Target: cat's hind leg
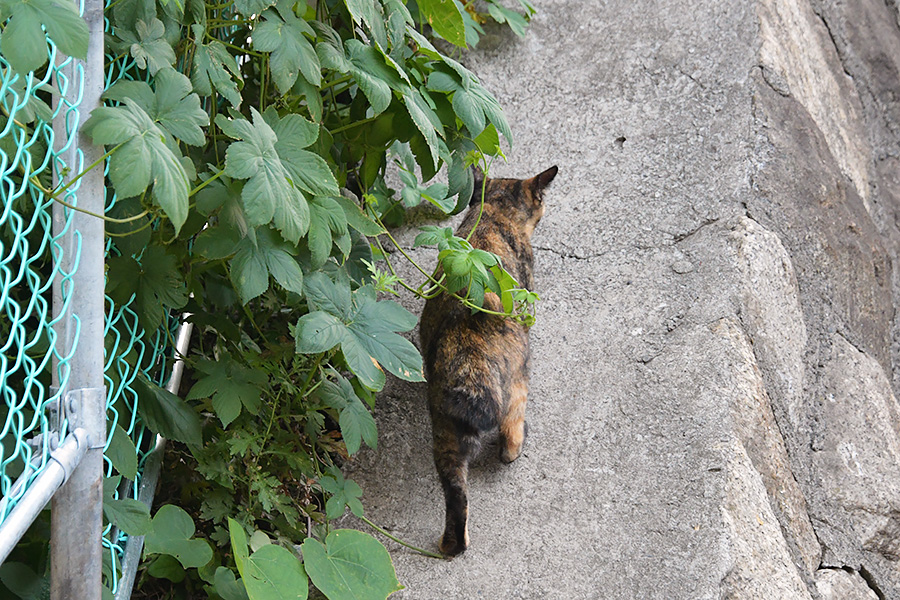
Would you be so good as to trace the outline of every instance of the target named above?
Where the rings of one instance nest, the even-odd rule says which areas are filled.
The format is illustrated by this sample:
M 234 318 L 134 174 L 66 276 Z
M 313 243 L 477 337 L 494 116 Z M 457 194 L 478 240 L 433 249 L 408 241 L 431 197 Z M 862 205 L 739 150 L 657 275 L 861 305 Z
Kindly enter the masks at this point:
M 467 524 L 468 517 L 467 478 L 469 462 L 477 452 L 480 439 L 478 431 L 466 426 L 451 418 L 442 417 L 433 420 L 434 460 L 444 493 L 446 514 L 445 519 L 445 529 L 439 545 L 440 551 L 449 558 L 464 552 L 469 543 Z
M 527 381 L 521 380 L 512 384 L 509 393 L 509 400 L 506 411 L 502 418 L 499 426 L 500 440 L 500 459 L 506 463 L 511 463 L 519 457 L 522 451 L 527 434 L 527 425 L 525 421 L 525 411 L 527 402 L 528 388 Z

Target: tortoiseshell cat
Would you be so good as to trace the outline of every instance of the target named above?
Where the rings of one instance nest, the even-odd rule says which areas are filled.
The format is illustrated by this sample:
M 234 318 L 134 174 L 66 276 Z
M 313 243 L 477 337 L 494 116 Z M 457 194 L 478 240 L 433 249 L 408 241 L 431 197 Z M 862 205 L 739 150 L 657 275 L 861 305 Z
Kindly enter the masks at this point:
M 433 428 L 434 458 L 445 496 L 447 521 L 439 549 L 447 556 L 459 555 L 468 545 L 467 517 L 468 513 L 467 486 L 468 465 L 478 451 L 482 434 L 499 427 L 501 460 L 510 463 L 520 456 L 527 431 L 524 419 L 528 391 L 529 365 L 528 328 L 512 320 L 471 310 L 449 295 L 442 294 L 427 301 L 422 315 L 420 333 L 428 385 L 428 399 Z M 544 211 L 542 200 L 543 190 L 557 175 L 556 165 L 529 180 L 487 179 L 483 215 L 469 242 L 476 248 L 492 252 L 500 258 L 503 266 L 527 290 L 533 289 L 533 258 L 531 236 Z M 467 235 L 476 222 L 480 210 L 483 175 L 478 174 L 469 210 L 458 230 L 458 236 Z M 490 292 L 485 295 L 484 308 L 502 312 L 500 298 Z

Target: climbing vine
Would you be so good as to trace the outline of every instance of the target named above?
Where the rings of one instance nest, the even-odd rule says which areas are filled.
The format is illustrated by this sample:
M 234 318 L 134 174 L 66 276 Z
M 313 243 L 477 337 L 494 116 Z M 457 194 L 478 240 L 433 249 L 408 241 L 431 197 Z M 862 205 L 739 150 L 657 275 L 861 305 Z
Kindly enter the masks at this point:
M 398 278 L 389 247 L 398 247 L 389 229 L 404 222 L 405 210 L 427 202 L 448 216 L 465 208 L 474 190 L 473 163 L 486 170 L 511 134 L 499 104 L 477 78 L 453 57 L 454 48 L 476 45 L 488 21 L 504 23 L 521 36 L 533 8 L 520 0 L 522 14 L 493 1 L 390 0 L 115 0 L 108 6 L 107 71 L 128 74 L 110 87 L 84 127 L 90 138 L 107 149 L 107 182 L 118 198 L 106 218 L 111 243 L 106 292 L 115 303 L 132 305 L 145 333 L 168 332 L 169 318 L 179 314 L 196 326 L 181 392 L 174 395 L 142 375 L 133 382 L 143 423 L 172 441 L 160 495 L 167 503 L 151 513 L 138 501 L 113 499 L 120 478 L 134 479 L 137 469 L 127 436 L 116 429 L 107 455 L 116 471 L 107 481 L 106 519 L 129 534 L 147 536 L 138 588 L 173 597 L 199 591 L 223 599 L 307 598 L 308 580 L 328 598 L 383 598 L 399 588 L 387 551 L 368 533 L 330 528 L 328 522 L 349 510 L 364 519 L 361 488 L 341 474 L 340 465 L 364 446 L 378 445 L 372 409 L 388 373 L 411 382 L 423 380 L 422 357 L 402 333 L 413 329 L 417 318 L 387 297 L 401 286 L 425 298 L 446 291 L 478 311 L 487 290 L 500 295 L 505 316 L 531 322 L 535 296 L 521 289 L 495 256 L 477 249 L 445 227 L 423 227 L 416 244 L 438 246 L 442 270 L 421 270 L 420 284 Z M 85 54 L 88 34 L 69 3 L 62 0 L 0 1 L 0 50 L 11 68 L 21 73 L 45 67 L 47 51 L 33 42 L 42 27 L 64 53 Z M 33 177 L 31 183 L 61 203 L 64 190 Z M 392 168 L 403 187 L 391 190 L 386 178 Z M 302 563 L 293 548 L 302 543 Z

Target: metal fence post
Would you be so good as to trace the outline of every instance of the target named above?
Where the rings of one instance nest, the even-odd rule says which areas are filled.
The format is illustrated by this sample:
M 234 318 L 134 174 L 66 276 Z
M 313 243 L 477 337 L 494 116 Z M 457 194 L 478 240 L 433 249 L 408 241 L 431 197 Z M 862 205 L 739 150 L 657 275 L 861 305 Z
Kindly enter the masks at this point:
M 64 342 L 67 354 L 71 344 L 77 344 L 77 349 L 69 363 L 70 370 L 67 388 L 73 392 L 63 397 L 70 432 L 80 426 L 89 434 L 90 447 L 68 481 L 53 498 L 51 517 L 51 599 L 56 600 L 101 600 L 103 443 L 106 435 L 104 379 L 104 333 L 105 245 L 103 220 L 76 211 L 64 242 L 64 261 L 79 260 L 73 280 L 70 309 L 80 322 L 80 334 L 77 341 L 67 334 Z M 70 81 L 74 84 L 83 77 L 82 99 L 78 109 L 81 123 L 85 121 L 93 108 L 99 105 L 104 86 L 104 0 L 84 0 L 84 17 L 90 32 L 89 48 L 86 61 L 71 60 L 67 69 Z M 78 206 L 99 214 L 104 212 L 104 170 L 102 165 L 81 178 L 78 189 Z M 86 168 L 103 155 L 103 149 L 95 147 L 85 135 L 81 134 L 65 155 L 65 161 L 72 171 L 66 175 L 70 178 L 77 175 L 77 167 Z M 73 103 L 77 101 L 78 85 L 69 85 L 67 92 Z M 76 154 L 80 151 L 84 157 L 81 161 Z M 66 120 L 64 112 L 58 116 Z

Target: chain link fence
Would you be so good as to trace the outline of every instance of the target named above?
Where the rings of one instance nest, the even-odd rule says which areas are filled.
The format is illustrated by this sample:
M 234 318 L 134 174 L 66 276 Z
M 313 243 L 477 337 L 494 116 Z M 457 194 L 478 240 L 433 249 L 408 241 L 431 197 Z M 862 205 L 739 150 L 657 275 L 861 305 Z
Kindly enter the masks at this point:
M 75 304 L 78 271 L 99 266 L 86 264 L 81 251 L 88 240 L 76 224 L 76 214 L 83 205 L 81 173 L 90 166 L 80 145 L 88 142 L 77 134 L 91 111 L 85 102 L 85 81 L 103 81 L 106 89 L 132 71 L 129 56 L 108 57 L 100 72 L 85 73 L 87 63 L 63 56 L 48 38 L 49 65 L 26 75 L 15 72 L 0 54 L 0 301 L 0 563 L 4 560 L 30 524 L 16 508 L 32 503 L 36 517 L 57 487 L 47 488 L 48 473 L 62 465 L 61 479 L 68 478 L 80 457 L 67 457 L 62 451 L 75 432 L 64 409 L 73 390 L 73 357 L 89 344 L 103 348 L 106 417 L 103 471 L 106 478 L 114 475 L 111 453 L 133 452 L 138 466 L 135 478 L 104 492 L 107 498 L 139 498 L 144 469 L 158 442 L 141 424 L 138 396 L 133 385 L 140 372 L 163 385 L 172 370 L 177 320 L 151 334 L 145 333 L 129 303 L 115 302 L 106 296 L 101 339 L 86 339 L 81 317 L 86 308 Z M 129 536 L 107 524 L 103 532 L 103 575 L 107 585 L 119 598 L 130 596 L 131 579 L 123 591 L 118 584 Z M 105 213 L 114 212 L 116 198 L 103 187 Z M 121 253 L 108 237 L 104 239 L 107 258 Z M 91 0 L 82 0 L 81 13 Z M 50 190 L 63 191 L 51 199 Z

